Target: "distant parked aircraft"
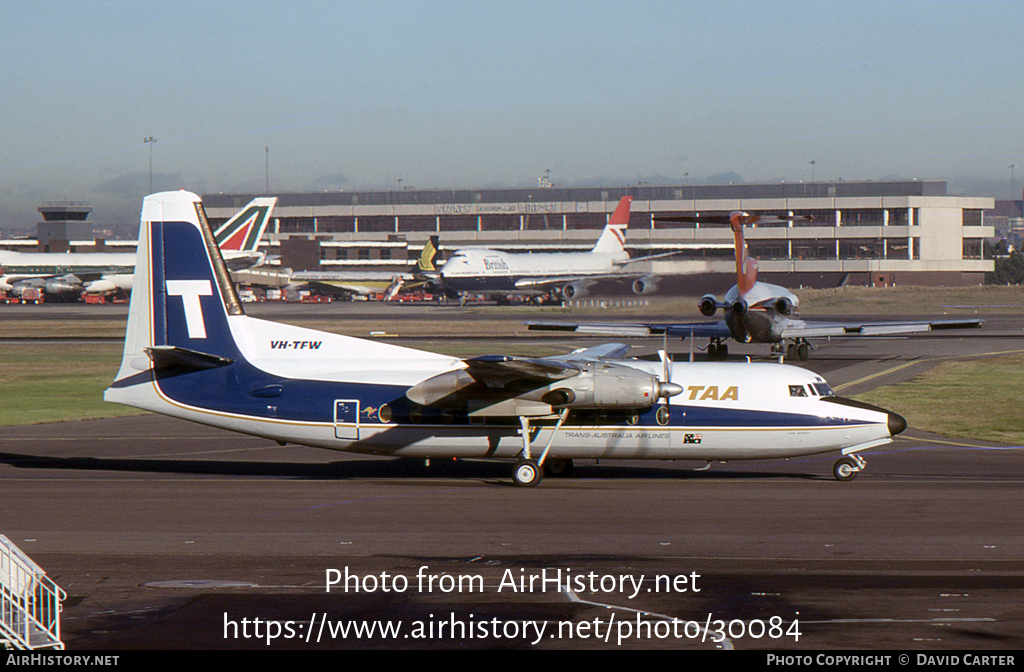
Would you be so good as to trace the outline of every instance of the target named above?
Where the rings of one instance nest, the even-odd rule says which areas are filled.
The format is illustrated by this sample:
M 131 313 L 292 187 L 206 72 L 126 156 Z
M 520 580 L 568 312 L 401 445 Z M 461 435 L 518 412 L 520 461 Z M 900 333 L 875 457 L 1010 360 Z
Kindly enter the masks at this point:
M 365 296 L 379 293 L 384 295 L 384 300 L 390 300 L 401 290 L 432 283 L 436 283 L 438 274 L 434 264 L 438 255 L 438 236 L 431 236 L 421 252 L 415 272 L 363 271 L 300 271 L 291 273 L 290 280 L 292 285 L 309 285 L 325 293 Z
M 478 294 L 498 296 L 540 294 L 552 292 L 568 299 L 584 296 L 592 284 L 603 279 L 631 280 L 631 290 L 637 294 L 651 293 L 656 289 L 658 279 L 651 274 L 625 271 L 626 264 L 679 254 L 672 252 L 631 259 L 624 246 L 632 197 L 626 196 L 621 199 L 594 247 L 587 252 L 535 253 L 511 253 L 485 248 L 464 248 L 456 250 L 441 268 L 440 279 L 449 294 Z M 696 245 L 704 249 L 708 245 Z
M 583 332 L 596 335 L 609 334 L 621 335 L 628 329 L 634 335 L 661 335 L 709 337 L 708 357 L 712 359 L 725 359 L 728 355 L 726 340 L 730 338 L 741 343 L 769 343 L 775 352 L 781 354 L 783 346 L 789 359 L 808 360 L 810 350 L 809 338 L 890 335 L 942 330 L 981 327 L 983 319 L 912 321 L 852 322 L 807 321 L 795 318 L 799 307 L 799 298 L 785 287 L 757 281 L 757 260 L 748 256 L 742 226 L 762 221 L 762 216 L 736 211 L 726 217 L 713 215 L 697 217 L 664 217 L 664 221 L 695 221 L 730 224 L 735 238 L 737 284 L 730 289 L 721 300 L 710 294 L 700 298 L 699 311 L 710 318 L 720 309 L 724 310 L 724 319 L 716 322 L 664 323 L 641 323 L 637 324 L 601 323 L 529 322 L 531 330 L 553 330 Z M 792 218 L 768 215 L 764 218 Z
M 135 259 L 135 253 L 31 253 L 0 251 L 0 289 L 18 297 L 28 288 L 40 289 L 50 296 L 76 296 L 84 292 L 105 293 L 117 290 L 131 291 Z M 230 269 L 239 270 L 259 265 L 265 260 L 265 255 L 257 249 L 268 225 L 272 211 L 277 201 L 276 196 L 255 199 L 216 230 L 216 240 Z

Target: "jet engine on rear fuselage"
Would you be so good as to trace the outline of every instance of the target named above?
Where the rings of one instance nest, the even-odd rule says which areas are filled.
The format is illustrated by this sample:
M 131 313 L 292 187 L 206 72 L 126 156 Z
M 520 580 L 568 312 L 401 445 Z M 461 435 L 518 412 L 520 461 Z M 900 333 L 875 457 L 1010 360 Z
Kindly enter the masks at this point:
M 793 314 L 795 306 L 792 300 L 787 297 L 784 296 L 777 298 L 774 304 L 774 308 L 776 313 L 786 316 Z
M 707 317 L 712 317 L 716 313 L 718 306 L 718 300 L 716 296 L 709 293 L 701 298 L 698 305 L 700 312 Z

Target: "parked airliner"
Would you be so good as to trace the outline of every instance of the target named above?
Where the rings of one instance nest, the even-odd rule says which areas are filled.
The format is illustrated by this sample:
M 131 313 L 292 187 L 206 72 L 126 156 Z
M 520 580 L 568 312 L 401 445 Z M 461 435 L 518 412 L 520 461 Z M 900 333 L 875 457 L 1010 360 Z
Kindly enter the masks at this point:
M 135 253 L 29 253 L 0 251 L 0 289 L 18 296 L 28 287 L 40 288 L 49 296 L 70 295 L 76 296 L 85 291 L 91 293 L 105 293 L 117 290 L 131 291 Z M 217 229 L 216 239 L 221 248 L 223 256 L 232 270 L 249 268 L 263 263 L 265 255 L 257 249 L 269 223 L 277 197 L 256 198 Z
M 382 294 L 385 301 L 393 299 L 401 290 L 437 284 L 438 274 L 435 264 L 438 253 L 438 236 L 431 236 L 423 247 L 414 272 L 367 271 L 355 270 L 337 271 L 325 270 L 292 272 L 289 278 L 293 286 L 309 285 L 323 292 L 333 294 L 367 296 L 373 294 Z
M 773 355 L 785 353 L 790 359 L 808 360 L 811 347 L 808 338 L 892 335 L 903 335 L 936 330 L 972 328 L 980 327 L 984 321 L 979 319 L 933 320 L 918 321 L 842 322 L 800 320 L 796 318 L 799 308 L 799 298 L 785 287 L 757 281 L 758 261 L 748 255 L 743 230 L 744 225 L 757 223 L 763 216 L 735 211 L 726 218 L 716 215 L 672 217 L 664 217 L 662 221 L 699 221 L 707 223 L 729 223 L 735 238 L 737 284 L 728 290 L 722 299 L 708 293 L 699 300 L 698 308 L 702 314 L 712 318 L 720 308 L 724 314 L 724 320 L 713 322 L 620 324 L 616 323 L 595 324 L 555 322 L 530 322 L 530 330 L 572 331 L 594 335 L 630 333 L 634 335 L 666 335 L 709 338 L 708 355 L 710 359 L 725 359 L 728 355 L 727 339 L 731 338 L 740 343 L 771 343 Z
M 865 463 L 858 453 L 887 443 L 906 426 L 902 417 L 886 410 L 834 396 L 823 377 L 787 364 L 673 363 L 663 353 L 661 362 L 627 359 L 628 345 L 607 344 L 559 356 L 525 357 L 503 354 L 461 358 L 252 318 L 244 314 L 197 194 L 181 191 L 152 194 L 143 201 L 134 285 L 122 362 L 105 400 L 267 439 L 335 450 L 421 458 L 505 458 L 515 461 L 512 480 L 520 486 L 537 485 L 544 470 L 566 473 L 575 458 L 706 460 L 781 458 L 832 452 L 841 454 L 833 472 L 840 480 L 852 479 Z
M 536 253 L 512 253 L 486 248 L 462 248 L 455 251 L 440 270 L 440 279 L 447 292 L 452 295 L 481 294 L 492 296 L 524 295 L 552 293 L 567 299 L 584 296 L 592 284 L 603 279 L 631 280 L 631 290 L 638 295 L 656 291 L 658 278 L 648 273 L 628 272 L 623 268 L 628 264 L 678 254 L 678 251 L 636 258 L 631 258 L 624 247 L 632 197 L 626 196 L 621 199 L 593 248 L 587 252 Z

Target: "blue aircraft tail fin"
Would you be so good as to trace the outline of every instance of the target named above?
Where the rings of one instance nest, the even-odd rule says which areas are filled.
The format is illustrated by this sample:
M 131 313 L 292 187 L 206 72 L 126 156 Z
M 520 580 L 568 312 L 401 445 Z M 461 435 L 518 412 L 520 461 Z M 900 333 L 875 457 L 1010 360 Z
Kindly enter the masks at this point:
M 243 314 L 242 306 L 219 251 L 199 196 L 185 191 L 154 193 L 145 199 L 142 210 L 139 240 L 122 365 L 117 380 L 133 376 L 159 362 L 162 366 L 173 360 L 168 353 L 177 351 L 195 353 L 211 361 L 235 360 L 239 354 L 228 323 L 229 316 Z

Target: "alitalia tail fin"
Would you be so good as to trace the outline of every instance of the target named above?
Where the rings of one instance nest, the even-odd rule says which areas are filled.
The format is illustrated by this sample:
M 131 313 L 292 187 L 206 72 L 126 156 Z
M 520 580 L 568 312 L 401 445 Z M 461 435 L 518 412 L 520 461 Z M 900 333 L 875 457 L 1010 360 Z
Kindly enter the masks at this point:
M 278 199 L 274 197 L 260 197 L 254 199 L 214 232 L 215 239 L 221 250 L 255 252 L 266 231 L 274 208 Z

